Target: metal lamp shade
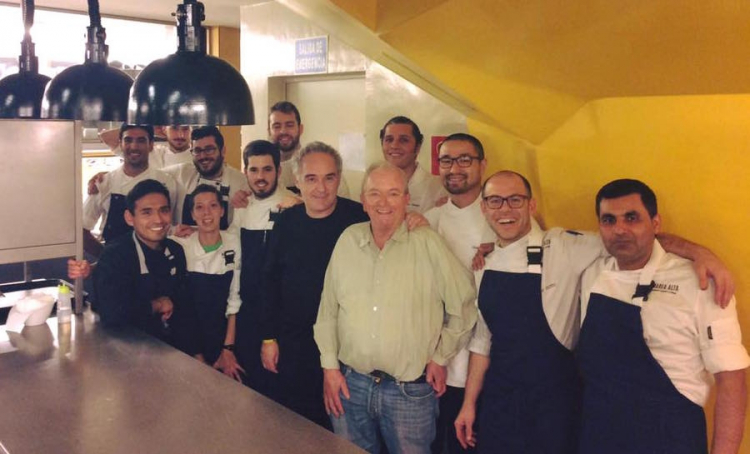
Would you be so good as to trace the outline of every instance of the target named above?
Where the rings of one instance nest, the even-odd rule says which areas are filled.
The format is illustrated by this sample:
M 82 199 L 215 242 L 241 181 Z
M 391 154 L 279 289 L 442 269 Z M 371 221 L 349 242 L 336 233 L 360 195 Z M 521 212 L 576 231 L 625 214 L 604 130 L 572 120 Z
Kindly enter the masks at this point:
M 29 118 L 38 119 L 41 117 L 42 105 L 42 100 L 45 88 L 50 79 L 49 77 L 33 72 L 28 71 L 10 75 L 0 80 L 0 118 Z
M 54 119 L 68 119 L 90 121 L 125 121 L 127 117 L 128 94 L 133 82 L 132 78 L 123 72 L 109 66 L 105 63 L 86 62 L 86 63 L 68 68 L 56 76 L 49 84 L 45 92 L 43 106 L 43 117 Z
M 127 121 L 132 124 L 181 125 L 233 125 L 254 124 L 254 112 L 251 94 L 247 84 L 241 74 L 225 61 L 201 52 L 179 52 L 151 63 L 138 75 L 131 90 Z

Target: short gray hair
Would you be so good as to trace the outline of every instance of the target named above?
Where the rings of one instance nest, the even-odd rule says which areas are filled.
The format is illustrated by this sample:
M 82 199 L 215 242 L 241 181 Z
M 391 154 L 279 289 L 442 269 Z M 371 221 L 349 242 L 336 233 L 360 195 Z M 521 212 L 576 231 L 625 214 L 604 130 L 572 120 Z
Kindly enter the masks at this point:
M 408 179 L 406 173 L 400 168 L 386 161 L 380 161 L 372 164 L 368 167 L 364 175 L 362 182 L 361 190 L 361 194 L 364 194 L 366 185 L 370 175 L 375 171 L 384 170 L 392 170 L 397 172 L 402 179 L 404 184 L 404 194 L 408 194 Z
M 295 158 L 292 160 L 293 172 L 298 178 L 303 175 L 300 175 L 302 164 L 302 160 L 308 155 L 312 153 L 323 153 L 332 157 L 335 163 L 338 175 L 342 175 L 342 159 L 338 151 L 331 146 L 322 142 L 315 141 L 305 145 L 297 154 Z

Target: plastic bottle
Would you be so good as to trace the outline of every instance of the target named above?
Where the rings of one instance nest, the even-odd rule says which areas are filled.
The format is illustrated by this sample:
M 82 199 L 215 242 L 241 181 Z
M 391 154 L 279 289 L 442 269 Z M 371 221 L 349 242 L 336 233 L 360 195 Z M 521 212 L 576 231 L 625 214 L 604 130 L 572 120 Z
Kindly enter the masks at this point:
M 72 310 L 70 289 L 64 284 L 60 284 L 58 287 L 57 312 L 56 311 L 57 318 L 59 323 L 69 323 L 71 319 Z

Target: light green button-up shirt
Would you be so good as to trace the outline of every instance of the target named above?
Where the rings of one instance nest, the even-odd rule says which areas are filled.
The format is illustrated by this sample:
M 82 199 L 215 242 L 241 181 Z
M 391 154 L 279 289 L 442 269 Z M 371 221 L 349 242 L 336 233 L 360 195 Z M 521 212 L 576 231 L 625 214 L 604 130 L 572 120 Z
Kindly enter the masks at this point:
M 379 369 L 403 381 L 410 381 L 420 377 L 430 359 L 443 366 L 467 343 L 477 318 L 475 302 L 476 293 L 471 273 L 460 263 L 437 233 L 426 227 L 408 232 L 404 222 L 386 243 L 382 251 L 375 244 L 369 223 L 354 224 L 343 232 L 336 245 L 327 269 L 317 320 L 314 329 L 323 369 L 339 369 L 339 360 L 363 374 Z

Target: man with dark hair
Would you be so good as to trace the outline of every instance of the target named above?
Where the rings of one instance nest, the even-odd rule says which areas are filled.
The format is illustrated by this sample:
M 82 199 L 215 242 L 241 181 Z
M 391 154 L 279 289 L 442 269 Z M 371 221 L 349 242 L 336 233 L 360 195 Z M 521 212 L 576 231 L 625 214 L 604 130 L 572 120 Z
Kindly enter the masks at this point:
M 166 138 L 166 142 L 156 142 L 149 156 L 149 167 L 156 169 L 160 169 L 185 162 L 190 162 L 192 158 L 189 152 L 190 142 L 191 127 L 183 125 L 172 125 L 170 126 L 158 127 L 154 129 L 155 135 L 162 135 Z M 101 132 L 99 135 L 100 140 L 108 146 L 115 155 L 122 155 L 122 148 L 118 137 L 119 129 L 112 129 Z M 101 174 L 96 174 L 89 182 L 89 194 L 96 193 L 95 183 L 101 180 Z
M 603 453 L 620 454 L 655 452 L 707 453 L 708 445 L 703 407 L 707 402 L 713 378 L 716 384 L 714 436 L 710 453 L 737 454 L 741 443 L 747 397 L 745 370 L 750 364 L 750 358 L 742 344 L 734 297 L 725 310 L 714 304 L 711 290 L 701 290 L 690 262 L 665 251 L 657 238 L 661 225 L 655 194 L 647 185 L 637 180 L 623 179 L 613 181 L 601 188 L 596 197 L 596 210 L 601 238 L 611 257 L 600 259 L 587 270 L 582 279 L 582 325 L 577 353 L 584 379 L 583 422 L 579 452 L 583 454 Z
M 261 281 L 262 323 L 263 342 L 261 351 L 263 366 L 268 370 L 279 375 L 279 402 L 316 423 L 330 429 L 330 422 L 323 404 L 323 377 L 319 359 L 320 355 L 313 337 L 313 326 L 318 310 L 326 266 L 341 232 L 349 226 L 367 219 L 360 204 L 336 195 L 341 178 L 341 158 L 336 150 L 324 143 L 312 142 L 301 149 L 296 156 L 297 182 L 304 204 L 287 209 L 279 215 L 274 224 Z
M 409 182 L 408 187 L 410 195 L 409 209 L 420 213 L 424 213 L 434 206 L 437 201 L 447 196 L 439 177 L 432 175 L 426 170 L 419 166 L 417 160 L 424 138 L 417 124 L 409 118 L 402 116 L 397 116 L 388 120 L 380 131 L 380 138 L 384 159 L 388 162 L 403 170 L 406 174 Z
M 286 189 L 278 186 L 280 162 L 280 154 L 277 146 L 265 140 L 257 140 L 247 144 L 243 151 L 243 161 L 247 180 L 252 196 L 247 207 L 235 209 L 232 229 L 239 232 L 243 257 L 240 292 L 243 303 L 237 318 L 237 350 L 239 360 L 246 372 L 244 379 L 245 384 L 265 395 L 275 398 L 276 375 L 263 368 L 260 358 L 262 336 L 260 325 L 261 310 L 260 297 L 261 276 L 263 267 L 267 261 L 268 248 L 272 238 L 274 223 L 279 218 L 282 204 L 286 204 L 295 196 Z
M 440 207 L 434 207 L 424 214 L 433 229 L 443 237 L 451 250 L 468 271 L 472 271 L 472 260 L 478 247 L 484 243 L 493 243 L 494 235 L 481 212 L 480 201 L 481 185 L 486 164 L 483 147 L 480 141 L 473 136 L 463 133 L 450 134 L 440 145 L 438 161 L 441 179 L 444 187 L 450 195 L 449 201 Z M 472 452 L 472 448 L 465 450 L 459 444 L 454 427 L 454 423 L 463 402 L 468 367 L 469 353 L 468 348 L 462 348 L 447 365 L 447 391 L 440 399 L 440 411 L 437 426 L 437 434 L 432 451 L 437 454 L 442 453 L 445 445 L 449 454 L 465 452 Z
M 581 277 L 585 269 L 606 252 L 598 235 L 554 228 L 544 232 L 533 220 L 537 205 L 527 180 L 515 171 L 500 171 L 491 176 L 483 185 L 481 207 L 487 221 L 495 233 L 498 246 L 486 259 L 486 268 L 476 274 L 480 315 L 470 349 L 469 369 L 463 405 L 455 424 L 459 441 L 465 446 L 477 444 L 473 431 L 478 393 L 483 389 L 480 418 L 479 451 L 484 452 L 541 452 L 572 453 L 576 451 L 580 416 L 581 388 L 572 350 L 578 338 L 580 314 L 579 293 Z M 700 258 L 723 272 L 723 267 L 709 251 L 672 236 L 661 235 L 661 240 L 671 249 L 691 258 Z
M 149 155 L 153 147 L 154 129 L 150 126 L 142 126 L 123 124 L 119 131 L 119 141 L 123 151 L 123 165 L 103 175 L 101 181 L 95 182 L 97 192 L 89 195 L 83 206 L 84 245 L 87 252 L 97 257 L 101 254 L 103 247 L 101 241 L 110 241 L 123 234 L 132 231 L 123 216 L 126 209 L 125 196 L 138 182 L 148 179 L 154 179 L 165 185 L 171 195 L 176 196 L 176 185 L 173 178 L 163 172 L 149 167 Z M 100 227 L 101 233 L 100 238 L 95 238 L 92 233 L 101 218 Z
M 128 193 L 126 200 L 125 222 L 134 229 L 132 233 L 123 235 L 107 244 L 94 272 L 95 311 L 100 315 L 102 323 L 107 327 L 132 326 L 164 341 L 190 354 L 198 354 L 197 345 L 193 338 L 196 331 L 194 307 L 186 289 L 187 272 L 185 255 L 181 246 L 167 238 L 171 223 L 170 194 L 161 182 L 148 179 L 140 182 Z
M 288 101 L 281 101 L 274 104 L 269 111 L 268 132 L 270 141 L 278 146 L 280 150 L 281 170 L 279 181 L 282 187 L 286 188 L 298 194 L 299 190 L 296 185 L 295 170 L 293 166 L 294 159 L 299 152 L 301 145 L 300 141 L 304 128 L 299 111 L 295 105 Z M 342 176 L 338 191 L 338 195 L 349 198 L 349 188 Z
M 232 222 L 233 210 L 229 203 L 232 196 L 239 191 L 248 189 L 247 181 L 240 171 L 226 165 L 224 161 L 226 151 L 224 145 L 224 139 L 218 128 L 214 126 L 206 126 L 193 129 L 191 136 L 193 162 L 181 164 L 165 168 L 164 171 L 170 174 L 177 182 L 176 211 L 174 216 L 175 230 L 175 235 L 182 236 L 192 233 L 192 228 L 195 224 L 190 213 L 189 206 L 190 193 L 200 184 L 207 184 L 215 186 L 222 196 L 222 205 L 224 212 L 221 222 L 221 229 L 226 230 Z

